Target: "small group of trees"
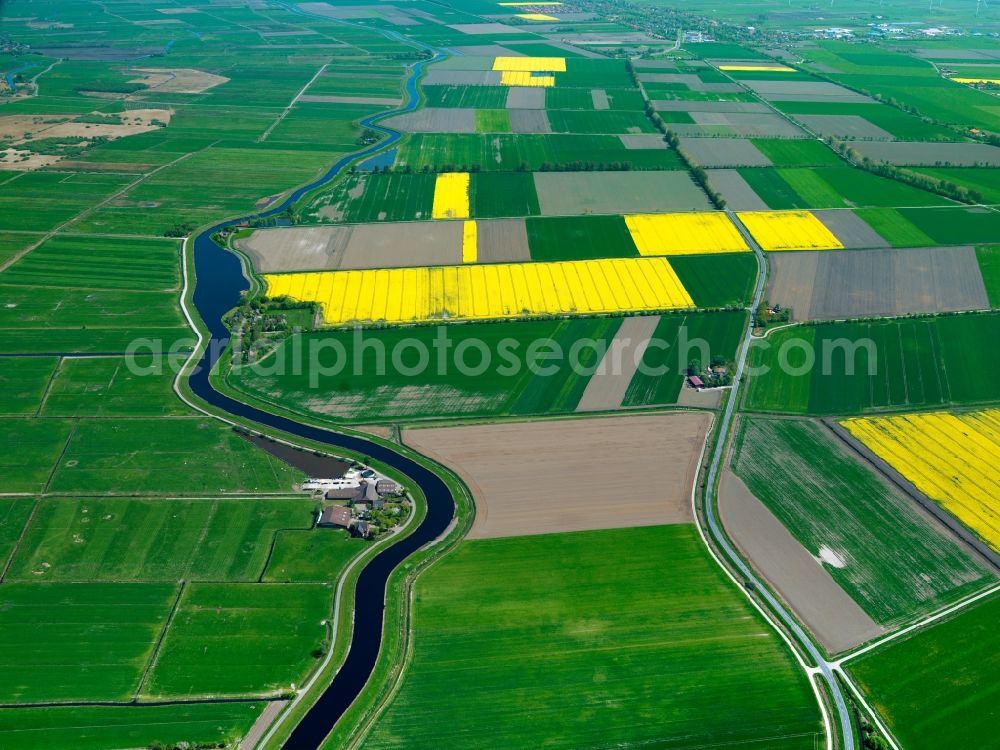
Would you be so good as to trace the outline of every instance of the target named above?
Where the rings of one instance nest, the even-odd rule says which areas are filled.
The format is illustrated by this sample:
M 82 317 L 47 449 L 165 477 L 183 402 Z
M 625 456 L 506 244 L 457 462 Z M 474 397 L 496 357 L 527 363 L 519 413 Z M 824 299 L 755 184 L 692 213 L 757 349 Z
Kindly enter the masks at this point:
M 689 171 L 693 179 L 703 190 L 717 209 L 721 210 L 726 207 L 726 200 L 710 183 L 706 170 L 694 161 L 681 147 L 679 137 L 664 124 L 663 129 L 667 143 L 677 154 Z

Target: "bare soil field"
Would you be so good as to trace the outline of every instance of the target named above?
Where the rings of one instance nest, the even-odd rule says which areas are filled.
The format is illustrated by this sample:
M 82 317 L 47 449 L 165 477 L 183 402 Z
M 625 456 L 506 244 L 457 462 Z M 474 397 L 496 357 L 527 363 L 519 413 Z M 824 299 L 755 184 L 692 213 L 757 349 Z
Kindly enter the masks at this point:
M 635 59 L 632 64 L 636 69 L 669 70 L 676 69 L 676 62 L 668 59 Z
M 713 101 L 655 100 L 651 102 L 657 111 L 712 112 L 737 113 L 770 113 L 771 111 L 766 105 L 756 102 Z
M 476 133 L 475 110 L 471 108 L 422 108 L 415 111 L 390 117 L 382 121 L 388 126 L 405 132 L 418 133 Z
M 310 95 L 306 94 L 299 98 L 299 102 L 330 103 L 367 104 L 393 106 L 400 104 L 401 100 L 397 98 L 354 96 L 320 95 Z
M 886 161 L 894 165 L 911 166 L 978 166 L 1000 166 L 1000 147 L 982 143 L 950 143 L 904 142 L 898 141 L 890 143 L 872 143 L 860 142 L 852 145 L 863 155 L 877 161 Z
M 721 521 L 732 539 L 757 570 L 789 605 L 829 653 L 837 653 L 854 647 L 883 633 L 883 629 L 842 589 L 818 561 L 801 545 L 764 504 L 760 502 L 732 472 L 727 469 L 722 472 L 719 491 L 719 512 Z
M 796 115 L 796 119 L 822 136 L 867 140 L 889 141 L 894 140 L 894 136 L 890 133 L 868 121 L 863 117 L 856 115 Z
M 627 390 L 653 334 L 660 321 L 660 316 L 637 316 L 624 318 L 598 368 L 589 380 L 575 411 L 580 412 L 614 410 L 620 409 Z
M 506 49 L 498 45 L 475 45 L 453 48 L 464 52 L 449 57 L 442 61 L 434 64 L 428 68 L 428 72 L 437 71 L 491 71 L 494 58 L 498 56 L 516 56 L 521 54 Z
M 546 111 L 542 109 L 510 109 L 508 115 L 512 133 L 533 134 L 546 134 L 552 132 Z
M 817 210 L 812 212 L 838 239 L 847 249 L 886 248 L 891 244 L 883 238 L 862 219 L 851 210 Z
M 134 68 L 133 71 L 142 75 L 128 82 L 144 84 L 150 90 L 159 93 L 172 93 L 197 94 L 228 82 L 229 78 L 199 70 L 183 68 Z
M 420 83 L 425 86 L 438 85 L 477 86 L 501 86 L 501 72 L 489 70 L 466 70 L 430 69 Z
M 602 89 L 592 89 L 591 94 L 593 106 L 595 110 L 606 110 L 610 109 L 610 103 L 606 91 Z
M 471 24 L 456 24 L 448 25 L 448 28 L 469 35 L 490 35 L 527 34 L 532 32 L 525 29 L 499 23 L 475 23 Z
M 701 80 L 696 74 L 690 73 L 637 73 L 639 82 L 658 83 L 673 83 L 685 85 L 692 91 L 725 93 L 742 91 L 741 85 L 733 83 L 707 83 Z
M 248 238 L 239 242 L 239 248 L 250 257 L 256 269 L 262 272 L 277 272 L 319 270 L 342 270 L 460 264 L 462 260 L 463 222 L 429 221 L 336 226 L 281 228 L 257 230 Z
M 668 149 L 668 145 L 663 135 L 658 134 L 623 134 L 618 136 L 626 150 Z
M 710 185 L 726 200 L 728 208 L 737 211 L 749 211 L 766 210 L 770 208 L 736 169 L 712 169 L 707 172 Z M 716 139 L 707 139 L 710 143 Z
M 543 88 L 521 87 L 511 87 L 508 92 L 506 103 L 506 108 L 510 110 L 517 109 L 544 110 L 545 104 L 545 91 Z
M 570 173 L 538 172 L 533 175 L 542 215 L 645 213 L 711 210 L 712 207 L 703 191 L 695 184 L 687 172 L 671 171 L 638 171 L 634 172 L 582 172 Z
M 298 3 L 298 8 L 310 13 L 338 19 L 352 19 L 375 18 L 379 16 L 379 12 L 374 6 L 348 5 L 335 6 L 325 2 Z
M 721 126 L 730 130 L 736 135 L 743 136 L 785 138 L 804 138 L 808 135 L 795 125 L 776 114 L 768 113 L 695 112 L 691 112 L 691 116 L 695 123 L 702 126 Z
M 477 254 L 479 263 L 519 262 L 526 262 L 531 260 L 525 221 L 522 217 L 511 219 L 499 219 L 477 220 Z
M 707 168 L 718 167 L 773 166 L 773 162 L 767 157 L 749 140 L 737 138 L 715 138 L 711 139 L 695 138 L 680 138 L 680 148 L 700 165 Z
M 831 252 L 777 253 L 769 256 L 772 271 L 768 286 L 768 299 L 792 310 L 793 320 L 821 320 L 986 309 L 989 303 L 974 248 L 970 247 L 900 249 L 880 249 Z
M 454 469 L 470 487 L 476 501 L 476 518 L 468 537 L 474 539 L 691 522 L 690 494 L 705 437 L 713 417 L 707 412 L 676 412 L 671 414 L 512 423 L 404 430 L 403 441 Z
M 854 92 L 846 88 L 830 82 L 816 81 L 771 80 L 746 80 L 743 84 L 766 99 L 774 101 L 807 101 L 826 102 L 830 101 L 843 102 L 873 102 L 870 98 Z

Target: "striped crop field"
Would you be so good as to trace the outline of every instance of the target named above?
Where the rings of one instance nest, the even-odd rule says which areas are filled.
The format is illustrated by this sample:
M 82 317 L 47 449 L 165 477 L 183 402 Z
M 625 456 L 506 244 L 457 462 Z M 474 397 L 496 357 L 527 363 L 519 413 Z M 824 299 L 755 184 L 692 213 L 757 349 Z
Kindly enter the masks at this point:
M 501 74 L 501 85 L 508 86 L 533 87 L 541 87 L 546 88 L 555 86 L 555 77 L 550 75 L 537 75 L 531 72 L 525 71 L 503 71 Z
M 566 63 L 565 58 L 555 57 L 501 57 L 494 58 L 493 71 L 549 72 L 566 72 Z
M 748 246 L 733 223 L 722 212 L 697 212 L 693 213 L 658 214 L 637 214 L 625 216 L 626 225 L 639 253 L 644 256 L 705 254 L 750 251 Z
M 965 84 L 974 84 L 972 85 L 987 84 L 1000 85 L 1000 79 L 981 78 L 954 77 L 949 79 L 954 82 Z
M 432 208 L 432 219 L 449 219 L 468 218 L 470 214 L 470 202 L 469 198 L 470 176 L 467 172 L 447 172 L 438 174 L 436 178 Z
M 365 322 L 410 323 L 455 320 L 481 320 L 506 319 L 558 314 L 595 314 L 692 308 L 695 304 L 666 258 L 622 258 L 598 260 L 479 265 L 301 273 L 264 275 L 269 295 L 321 303 L 325 323 L 334 326 Z
M 797 72 L 796 70 L 787 66 L 779 65 L 719 65 L 719 70 L 725 71 L 742 72 Z
M 764 251 L 826 250 L 843 249 L 843 245 L 832 232 L 809 211 L 793 210 L 791 211 L 764 211 L 738 212 L 737 216 Z
M 845 420 L 842 424 L 854 436 L 911 482 L 915 487 L 955 516 L 995 549 L 1000 550 L 1000 423 L 1000 408 L 964 414 L 926 413 Z
M 522 13 L 520 14 L 514 14 L 519 18 L 530 21 L 549 22 L 559 21 L 558 18 L 547 14 L 537 13 Z
M 464 222 L 463 233 L 462 259 L 464 263 L 476 263 L 478 259 L 478 234 L 477 225 L 475 220 L 468 220 Z

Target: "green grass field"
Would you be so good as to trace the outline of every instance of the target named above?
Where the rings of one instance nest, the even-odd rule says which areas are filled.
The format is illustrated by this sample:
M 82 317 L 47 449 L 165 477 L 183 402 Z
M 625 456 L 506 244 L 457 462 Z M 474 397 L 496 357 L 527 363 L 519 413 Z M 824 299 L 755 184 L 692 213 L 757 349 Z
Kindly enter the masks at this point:
M 153 706 L 126 705 L 118 706 L 60 707 L 3 709 L 0 713 L 0 744 L 7 750 L 49 750 L 55 747 L 72 748 L 76 750 L 104 750 L 108 748 L 151 747 L 157 744 L 171 746 L 184 742 L 209 746 L 213 743 L 230 743 L 245 735 L 266 704 L 259 702 L 230 702 L 226 703 Z
M 505 106 L 508 94 L 508 88 L 496 86 L 424 86 L 422 90 L 426 98 L 426 106 L 430 108 L 472 108 L 499 109 Z
M 298 582 L 334 582 L 352 559 L 365 549 L 366 541 L 351 536 L 345 529 L 323 529 L 304 531 L 283 529 L 277 532 L 272 553 L 262 579 L 265 582 L 289 583 Z
M 528 219 L 526 226 L 532 261 L 553 261 L 624 257 L 638 257 L 638 252 L 622 216 L 609 215 L 593 215 L 576 217 L 537 217 Z
M 38 358 L 6 358 L 0 361 L 0 414 L 5 416 L 34 414 L 39 407 L 59 360 L 54 357 L 40 357 Z
M 649 346 L 644 353 L 642 362 L 646 370 L 637 371 L 630 382 L 622 404 L 631 407 L 675 404 L 680 392 L 685 371 L 693 359 L 697 359 L 706 367 L 716 355 L 732 362 L 747 322 L 744 312 L 715 312 L 689 315 L 664 315 L 652 336 L 665 346 Z
M 540 210 L 533 177 L 530 172 L 481 172 L 474 174 L 471 180 L 472 190 L 472 212 L 474 217 L 481 218 L 532 216 L 539 214 Z
M 669 258 L 670 263 L 698 307 L 728 307 L 736 305 L 743 306 L 750 302 L 758 268 L 755 257 L 750 253 L 734 253 L 732 254 L 719 254 L 675 256 Z
M 369 750 L 388 748 L 466 748 L 475 746 L 571 748 L 620 746 L 669 748 L 716 747 L 813 749 L 821 731 L 817 707 L 808 684 L 786 649 L 708 557 L 692 525 L 681 525 L 462 542 L 461 547 L 417 580 L 413 624 L 413 655 L 398 691 L 361 745 Z M 456 691 L 456 676 L 469 676 Z
M 161 416 L 190 414 L 190 410 L 176 396 L 172 388 L 175 373 L 168 367 L 156 367 L 151 357 L 137 356 L 133 358 L 67 358 L 62 360 L 49 387 L 41 413 L 45 416 L 75 417 L 82 416 Z
M 657 132 L 652 124 L 642 111 L 601 111 L 565 110 L 555 110 L 547 113 L 552 130 L 556 133 L 601 134 L 651 133 Z
M 432 208 L 436 175 L 392 173 L 388 174 L 364 174 L 352 175 L 317 193 L 309 202 L 306 213 L 313 217 L 341 220 L 352 223 L 411 220 L 430 217 Z
M 76 426 L 49 484 L 49 491 L 82 493 L 123 492 L 158 494 L 190 492 L 215 494 L 228 491 L 261 492 L 288 492 L 302 475 L 269 455 L 260 452 L 230 429 L 215 421 L 201 418 L 172 418 L 168 419 L 109 419 L 81 420 Z M 42 428 L 53 421 L 44 420 Z
M 848 453 L 828 429 L 814 422 L 782 419 L 745 418 L 732 456 L 734 469 L 758 499 L 768 507 L 814 557 L 824 545 L 846 561 L 845 567 L 825 566 L 830 575 L 879 624 L 891 626 L 961 598 L 994 580 L 985 567 L 918 510 L 911 500 L 893 491 L 853 454 Z
M 773 210 L 811 208 L 815 209 L 878 206 L 940 206 L 950 203 L 938 195 L 857 169 L 848 167 L 836 167 L 817 169 L 802 167 L 798 168 L 743 168 L 738 171 Z
M 864 413 L 871 410 L 970 404 L 1000 399 L 1000 386 L 995 379 L 982 375 L 1000 368 L 1000 351 L 986 344 L 1000 336 L 1000 314 L 986 313 L 915 319 L 802 326 L 776 331 L 766 339 L 767 346 L 757 340 L 751 351 L 751 365 L 769 368 L 766 372 L 750 377 L 744 404 L 748 410 L 820 415 Z M 861 342 L 851 359 L 855 367 L 851 375 L 845 349 L 833 342 L 845 339 L 852 344 Z M 792 340 L 799 340 L 815 353 L 815 365 L 808 369 L 803 347 Z M 823 373 L 824 351 L 829 358 L 829 368 Z M 779 367 L 783 356 L 790 369 Z
M 321 623 L 330 616 L 333 591 L 329 586 L 309 584 L 293 585 L 192 583 L 186 587 L 144 691 L 147 696 L 268 694 L 288 690 L 302 679 L 315 660 L 312 651 L 323 647 L 327 639 L 327 630 Z
M 4 583 L 0 588 L 0 628 L 5 636 L 0 641 L 0 701 L 7 703 L 82 700 L 126 700 L 132 697 L 176 596 L 175 585 L 82 583 L 78 584 L 35 584 Z
M 775 167 L 804 167 L 808 166 L 823 167 L 834 167 L 843 165 L 843 161 L 828 147 L 824 144 L 814 140 L 784 139 L 752 139 L 752 143 L 773 162 Z
M 0 491 L 13 493 L 38 492 L 43 490 L 48 482 L 54 466 L 74 428 L 73 424 L 66 420 L 39 420 L 23 418 L 1 418 L 0 423 L 0 444 L 7 448 L 0 456 Z
M 977 248 L 977 257 L 991 306 L 995 308 L 1000 308 L 1000 246 L 986 246 Z
M 959 168 L 946 168 L 912 167 L 907 170 L 939 180 L 950 182 L 980 193 L 984 203 L 995 204 L 1000 203 L 1000 176 L 995 168 L 977 168 L 973 167 Z
M 4 570 L 23 532 L 25 526 L 35 506 L 35 500 L 31 498 L 18 497 L 0 499 L 0 570 Z
M 993 678 L 1000 669 L 1000 633 L 996 626 L 1000 613 L 1000 597 L 994 596 L 946 620 L 875 650 L 848 664 L 847 668 L 870 697 L 902 745 L 910 750 L 937 750 L 945 747 L 984 748 L 995 744 L 997 707 L 1000 696 L 1000 683 Z
M 8 572 L 8 579 L 29 582 L 60 581 L 156 581 L 171 582 L 179 580 L 255 581 L 262 572 L 277 529 L 308 529 L 314 520 L 312 501 L 306 497 L 288 500 L 270 499 L 239 500 L 231 499 L 46 498 L 40 501 L 23 543 Z M 246 512 L 248 502 L 253 504 L 253 514 Z
M 476 109 L 475 114 L 476 132 L 481 133 L 508 133 L 512 130 L 508 114 L 505 109 Z
M 934 245 L 935 241 L 912 223 L 898 210 L 891 208 L 881 208 L 879 209 L 861 209 L 855 212 L 861 218 L 894 247 L 925 247 Z

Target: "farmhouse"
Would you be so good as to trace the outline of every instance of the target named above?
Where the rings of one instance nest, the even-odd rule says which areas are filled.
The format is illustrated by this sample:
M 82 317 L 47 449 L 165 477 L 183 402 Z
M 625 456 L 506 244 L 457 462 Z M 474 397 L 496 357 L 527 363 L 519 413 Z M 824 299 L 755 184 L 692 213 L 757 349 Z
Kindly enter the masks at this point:
M 326 491 L 325 496 L 326 500 L 348 500 L 352 501 L 360 499 L 365 496 L 367 489 L 367 484 L 364 485 L 358 481 L 351 484 L 347 484 L 331 488 Z
M 352 521 L 352 513 L 350 508 L 342 506 L 329 506 L 323 510 L 318 521 L 318 526 L 350 528 Z
M 695 375 L 690 375 L 687 379 L 690 386 L 696 389 L 701 389 L 705 387 L 705 383 L 699 376 Z
M 376 483 L 375 487 L 378 494 L 379 495 L 399 494 L 402 488 L 397 482 L 387 479 L 379 479 Z

